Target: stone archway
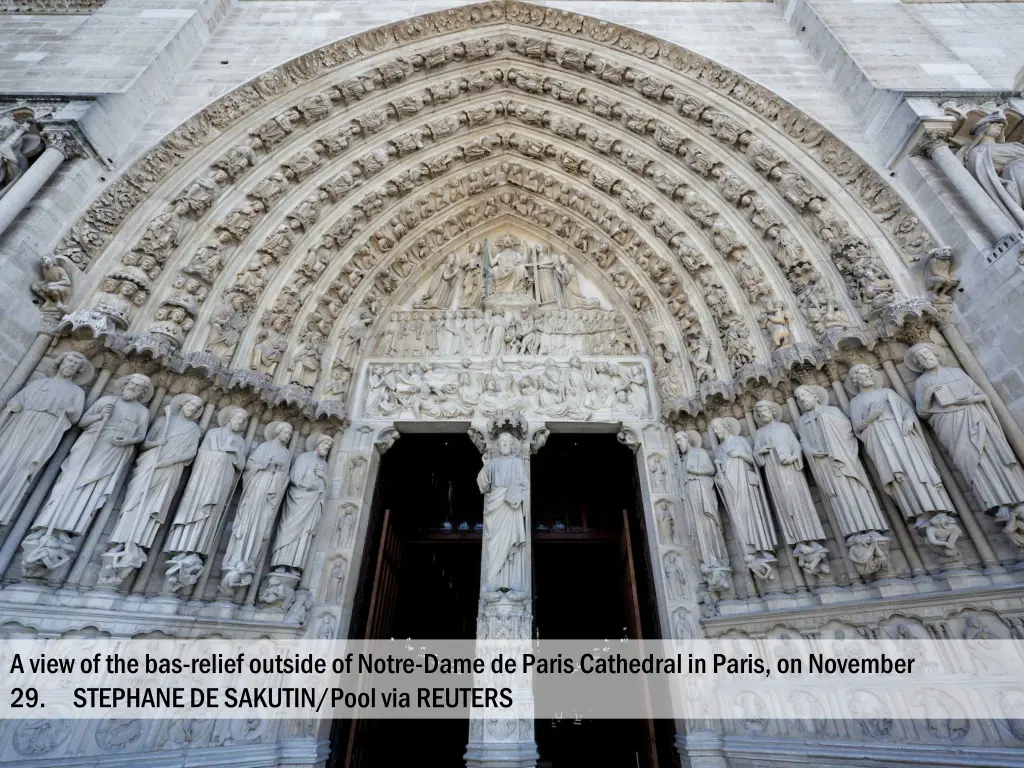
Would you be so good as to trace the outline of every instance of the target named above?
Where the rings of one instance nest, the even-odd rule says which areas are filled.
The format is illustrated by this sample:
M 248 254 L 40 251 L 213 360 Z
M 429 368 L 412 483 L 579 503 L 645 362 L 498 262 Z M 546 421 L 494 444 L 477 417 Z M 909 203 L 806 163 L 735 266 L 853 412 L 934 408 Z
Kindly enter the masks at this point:
M 73 226 L 54 254 L 74 265 L 74 310 L 61 318 L 62 335 L 49 357 L 76 348 L 99 365 L 87 406 L 108 390 L 115 373 L 146 372 L 156 387 L 149 418 L 156 418 L 167 397 L 188 392 L 203 397 L 201 427 L 230 424 L 230 405 L 248 409 L 247 449 L 280 420 L 297 427 L 288 447 L 296 455 L 321 430 L 335 435 L 325 508 L 314 542 L 286 601 L 259 598 L 259 575 L 230 610 L 232 620 L 284 636 L 332 637 L 344 632 L 355 584 L 347 576 L 360 558 L 379 457 L 398 437 L 395 421 L 443 422 L 484 442 L 490 412 L 462 396 L 460 375 L 515 381 L 517 393 L 496 405 L 519 405 L 523 451 L 540 450 L 550 426 L 602 422 L 636 453 L 661 625 L 678 638 L 697 636 L 722 601 L 756 613 L 765 606 L 734 535 L 714 562 L 682 535 L 684 469 L 674 430 L 707 430 L 713 416 L 735 416 L 753 434 L 753 400 L 771 398 L 796 422 L 795 383 L 830 385 L 838 404 L 848 404 L 840 382 L 846 367 L 862 361 L 884 369 L 893 387 L 903 387 L 888 342 L 942 338 L 923 321 L 939 313 L 923 299 L 907 267 L 935 245 L 907 204 L 848 148 L 801 112 L 747 79 L 677 46 L 591 18 L 509 1 L 466 6 L 401 22 L 308 53 L 235 90 L 185 122 L 108 187 Z M 117 620 L 139 633 L 172 627 L 196 634 L 220 631 L 224 608 L 211 606 L 220 554 L 209 552 L 189 607 L 178 606 L 160 589 L 159 538 L 148 561 L 120 589 L 165 611 L 167 622 Z M 464 305 L 468 281 L 485 282 L 503 235 L 514 235 L 524 268 L 540 246 L 574 269 L 578 288 L 545 302 L 537 256 L 531 285 L 513 302 L 487 304 L 488 289 Z M 461 312 L 488 321 L 508 311 L 515 326 L 489 347 L 384 347 L 395 314 L 419 322 Z M 18 588 L 47 605 L 12 562 L 78 432 L 70 432 L 21 506 L 0 550 L 0 564 Z M 121 511 L 116 492 L 74 544 L 75 565 L 53 582 L 83 588 L 79 608 L 94 598 L 100 554 Z M 780 549 L 782 587 L 764 593 L 792 608 L 819 606 L 794 558 Z M 916 576 L 942 570 L 937 557 L 914 544 L 890 503 L 900 567 Z M 416 366 L 407 400 L 387 409 L 367 405 L 376 380 L 407 363 Z M 601 401 L 558 383 L 547 405 L 521 382 L 549 374 L 552 379 L 607 376 Z M 520 299 L 535 329 L 554 313 L 579 323 L 571 345 L 528 341 Z M 992 567 L 998 558 L 962 494 L 955 499 L 971 542 L 970 567 Z M 831 561 L 846 574 L 851 594 L 869 593 L 830 517 Z M 679 747 L 725 760 L 709 731 L 692 731 Z M 302 739 L 307 751 L 295 764 L 317 764 L 315 735 L 298 729 L 264 736 Z M 442 301 L 425 299 L 441 279 L 454 281 Z M 497 357 L 511 359 L 508 370 L 494 371 Z M 435 361 L 431 382 L 420 363 Z

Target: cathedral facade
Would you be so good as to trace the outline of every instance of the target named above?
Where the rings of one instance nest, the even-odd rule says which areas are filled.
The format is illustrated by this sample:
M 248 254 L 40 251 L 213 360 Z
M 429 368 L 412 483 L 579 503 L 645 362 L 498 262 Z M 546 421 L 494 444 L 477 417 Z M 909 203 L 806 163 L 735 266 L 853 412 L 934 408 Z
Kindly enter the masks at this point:
M 558 487 L 538 466 L 565 436 L 606 436 L 626 459 L 637 509 L 614 530 L 626 540 L 638 619 L 629 636 L 957 639 L 1024 638 L 1024 313 L 1015 291 L 1024 285 L 1024 104 L 1017 95 L 1024 8 L 1018 3 L 821 2 L 391 3 L 290 0 L 0 0 L 3 79 L 0 120 L 0 375 L 0 630 L 4 637 L 337 638 L 383 636 L 372 567 L 391 545 L 387 498 L 403 443 L 450 434 L 475 446 L 465 462 L 480 521 L 441 518 L 424 541 L 452 535 L 476 542 L 470 637 L 534 637 L 540 550 L 561 532 L 585 538 L 588 522 L 540 519 L 538 490 Z M 987 721 L 959 720 L 938 701 L 922 720 L 676 722 L 656 739 L 681 766 L 1024 765 L 1020 714 L 1009 704 Z M 295 721 L 0 722 L 0 765 L 357 766 L 359 730 Z M 535 767 L 548 759 L 532 721 L 510 730 L 476 719 L 463 728 L 460 765 Z

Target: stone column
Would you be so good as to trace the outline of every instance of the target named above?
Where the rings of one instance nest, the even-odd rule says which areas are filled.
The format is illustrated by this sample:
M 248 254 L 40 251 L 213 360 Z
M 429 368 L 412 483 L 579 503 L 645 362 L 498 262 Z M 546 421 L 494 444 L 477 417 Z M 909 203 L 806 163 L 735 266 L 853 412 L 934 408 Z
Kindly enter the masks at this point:
M 927 131 L 915 149 L 915 153 L 929 158 L 939 171 L 948 181 L 974 216 L 979 220 L 987 231 L 993 243 L 1008 235 L 1015 233 L 1018 229 L 995 204 L 971 176 L 964 166 L 955 156 L 948 145 L 948 134 L 940 131 Z
M 477 623 L 477 642 L 500 638 L 515 641 L 529 641 L 532 636 L 532 598 L 531 567 L 532 557 L 530 535 L 529 429 L 521 412 L 509 410 L 497 410 L 487 424 L 487 434 L 483 440 L 484 465 L 478 476 L 478 484 L 484 496 L 484 521 L 479 609 Z M 520 692 L 512 694 L 521 712 L 528 715 L 519 719 L 490 719 L 471 713 L 467 749 L 465 757 L 467 768 L 534 768 L 539 757 L 534 737 L 532 693 L 525 684 Z M 494 542 L 496 533 L 505 531 L 507 525 L 512 528 L 514 545 L 505 552 L 489 552 L 489 543 Z M 486 658 L 486 647 L 480 644 L 477 654 Z
M 0 235 L 4 232 L 31 201 L 67 158 L 84 155 L 81 146 L 68 130 L 44 129 L 43 136 L 47 146 L 43 153 L 36 159 L 0 200 Z

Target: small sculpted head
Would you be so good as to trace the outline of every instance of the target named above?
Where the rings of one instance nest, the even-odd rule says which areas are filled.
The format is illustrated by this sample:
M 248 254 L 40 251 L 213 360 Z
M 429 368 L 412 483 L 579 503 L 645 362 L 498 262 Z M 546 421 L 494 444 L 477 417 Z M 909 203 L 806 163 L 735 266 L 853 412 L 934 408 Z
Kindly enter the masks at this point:
M 773 403 L 762 400 L 757 403 L 755 407 L 755 418 L 758 423 L 763 426 L 772 423 L 776 417 L 776 410 Z

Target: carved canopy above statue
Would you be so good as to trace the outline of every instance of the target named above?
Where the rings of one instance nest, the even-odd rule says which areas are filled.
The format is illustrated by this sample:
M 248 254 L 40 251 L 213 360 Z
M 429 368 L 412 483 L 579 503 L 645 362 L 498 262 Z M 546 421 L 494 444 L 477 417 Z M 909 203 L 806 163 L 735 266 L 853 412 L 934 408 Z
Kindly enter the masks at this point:
M 593 19 L 515 2 L 494 2 L 439 12 L 360 35 L 305 55 L 230 93 L 178 128 L 104 193 L 66 235 L 57 252 L 96 274 L 94 292 L 65 325 L 126 338 L 126 351 L 152 355 L 180 370 L 188 367 L 230 375 L 236 383 L 283 393 L 294 402 L 343 401 L 366 356 L 376 355 L 393 313 L 457 313 L 463 300 L 499 315 L 517 294 L 547 311 L 614 311 L 628 318 L 629 353 L 648 357 L 663 403 L 688 398 L 712 384 L 768 367 L 793 350 L 814 350 L 850 335 L 863 338 L 884 305 L 910 289 L 904 262 L 931 247 L 931 240 L 907 206 L 843 144 L 788 104 L 743 78 L 679 47 Z M 530 251 L 498 242 L 503 230 L 528 243 Z

